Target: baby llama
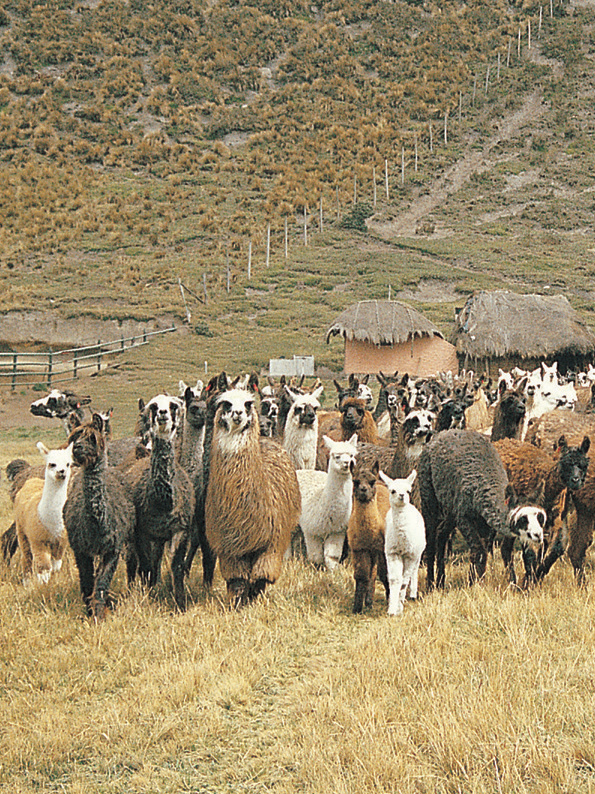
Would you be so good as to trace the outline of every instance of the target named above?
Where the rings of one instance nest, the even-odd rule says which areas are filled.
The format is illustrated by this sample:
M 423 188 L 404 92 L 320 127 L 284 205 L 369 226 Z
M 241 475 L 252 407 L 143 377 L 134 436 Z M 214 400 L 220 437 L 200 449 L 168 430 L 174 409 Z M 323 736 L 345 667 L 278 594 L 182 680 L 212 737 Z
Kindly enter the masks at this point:
M 30 583 L 33 571 L 40 583 L 47 583 L 52 572 L 58 571 L 61 567 L 63 554 L 66 543 L 66 533 L 62 513 L 67 494 L 72 462 L 72 444 L 65 449 L 48 450 L 41 441 L 36 445 L 46 462 L 44 479 L 34 478 L 28 479 L 17 494 L 14 500 L 16 532 L 22 555 L 23 579 L 25 585 Z
M 386 516 L 385 550 L 388 573 L 389 589 L 388 615 L 397 615 L 402 614 L 407 588 L 412 599 L 418 598 L 418 572 L 422 555 L 426 545 L 424 520 L 420 512 L 410 501 L 410 495 L 417 473 L 414 469 L 406 479 L 390 479 L 381 470 L 378 474 L 389 490 L 390 509 Z
M 267 583 L 275 583 L 281 571 L 284 554 L 289 545 L 292 532 L 298 521 L 300 510 L 300 494 L 294 468 L 285 450 L 276 442 L 260 437 L 258 417 L 254 404 L 255 393 L 232 388 L 218 396 L 214 421 L 205 509 L 205 525 L 208 542 L 219 560 L 221 574 L 227 583 L 228 594 L 236 608 L 247 604 L 264 591 Z
M 313 470 L 297 470 L 297 474 L 302 502 L 302 510 L 299 523 L 304 535 L 308 559 L 316 565 L 334 569 L 340 564 L 348 523 L 351 515 L 353 486 L 352 478 L 357 452 L 357 433 L 347 441 L 335 441 L 327 436 L 323 436 L 323 441 L 329 452 L 328 472 Z

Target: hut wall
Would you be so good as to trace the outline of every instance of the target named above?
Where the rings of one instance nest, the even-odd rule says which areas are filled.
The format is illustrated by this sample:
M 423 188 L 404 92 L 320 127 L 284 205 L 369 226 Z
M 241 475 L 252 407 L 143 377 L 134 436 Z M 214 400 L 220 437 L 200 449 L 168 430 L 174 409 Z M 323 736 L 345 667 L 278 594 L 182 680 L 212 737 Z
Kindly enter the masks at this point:
M 458 372 L 459 366 L 455 347 L 438 336 L 417 338 L 412 341 L 395 345 L 385 345 L 377 346 L 370 343 L 351 340 L 345 340 L 345 374 L 364 373 L 376 374 L 381 371 L 387 373 L 397 371 L 423 377 L 434 375 L 441 371 L 449 371 Z

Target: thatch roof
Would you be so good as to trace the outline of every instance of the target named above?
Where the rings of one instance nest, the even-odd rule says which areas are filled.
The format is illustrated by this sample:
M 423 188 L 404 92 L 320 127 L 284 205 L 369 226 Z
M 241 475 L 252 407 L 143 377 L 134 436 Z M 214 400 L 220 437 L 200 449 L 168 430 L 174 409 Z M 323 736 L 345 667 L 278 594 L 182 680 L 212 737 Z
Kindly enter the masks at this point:
M 544 358 L 563 354 L 579 356 L 591 354 L 595 351 L 595 335 L 584 323 L 563 295 L 547 296 L 528 294 L 518 294 L 502 290 L 490 292 L 482 291 L 471 295 L 457 316 L 451 341 L 456 347 L 458 353 L 477 358 L 495 358 L 517 356 L 524 358 Z
M 404 343 L 416 337 L 443 337 L 440 331 L 423 315 L 400 302 L 385 300 L 365 300 L 351 306 L 342 312 L 326 333 L 327 344 L 331 336 L 340 335 L 346 339 L 367 342 L 377 345 L 385 345 Z

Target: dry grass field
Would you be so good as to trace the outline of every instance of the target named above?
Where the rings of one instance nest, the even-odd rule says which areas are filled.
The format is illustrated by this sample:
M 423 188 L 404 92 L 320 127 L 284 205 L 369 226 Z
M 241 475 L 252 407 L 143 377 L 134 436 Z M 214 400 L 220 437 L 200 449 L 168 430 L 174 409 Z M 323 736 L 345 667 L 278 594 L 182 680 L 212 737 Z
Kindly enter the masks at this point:
M 176 614 L 167 583 L 153 596 L 136 587 L 128 593 L 122 564 L 115 579 L 116 608 L 100 626 L 85 618 L 72 555 L 49 586 L 23 588 L 18 557 L 0 569 L 0 689 L 0 792 L 58 792 L 85 794 L 160 792 L 397 792 L 550 793 L 595 791 L 595 652 L 592 571 L 583 590 L 574 584 L 571 567 L 562 561 L 539 588 L 526 594 L 507 587 L 499 554 L 491 561 L 485 583 L 466 587 L 467 555 L 455 556 L 447 570 L 447 589 L 407 604 L 402 618 L 388 618 L 380 586 L 371 612 L 361 617 L 351 615 L 354 588 L 350 564 L 331 574 L 297 562 L 288 563 L 278 583 L 259 601 L 239 613 L 227 608 L 224 583 L 217 574 L 212 594 L 203 592 L 196 562 L 188 582 L 190 606 L 185 614 Z M 4 432 L 0 464 L 19 454 L 32 460 L 36 428 Z M 0 495 L 0 527 L 4 530 L 12 518 L 5 480 Z M 45 436 L 61 440 L 56 429 Z

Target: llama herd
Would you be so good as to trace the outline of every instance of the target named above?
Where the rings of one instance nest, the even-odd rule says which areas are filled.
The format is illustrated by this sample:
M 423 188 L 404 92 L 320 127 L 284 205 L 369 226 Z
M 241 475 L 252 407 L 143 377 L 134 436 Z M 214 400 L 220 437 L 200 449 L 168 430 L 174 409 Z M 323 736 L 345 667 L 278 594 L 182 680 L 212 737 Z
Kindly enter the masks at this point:
M 571 560 L 578 580 L 583 582 L 585 554 L 592 541 L 595 518 L 595 470 L 587 455 L 595 429 L 595 369 L 562 377 L 555 364 L 530 371 L 500 372 L 497 383 L 469 372 L 425 378 L 378 374 L 379 390 L 375 399 L 368 378 L 350 377 L 347 385 L 335 381 L 336 409 L 322 410 L 323 383 L 271 381 L 262 387 L 256 374 L 233 380 L 224 372 L 192 387 L 180 380 L 178 395 L 159 394 L 146 403 L 141 399 L 134 437 L 112 440 L 112 412 L 91 412 L 90 398 L 56 390 L 30 405 L 34 415 L 61 418 L 68 432 L 62 449 L 50 450 L 38 443 L 45 465 L 35 466 L 18 458 L 7 466 L 15 522 L 2 535 L 2 552 L 7 563 L 20 547 L 24 582 L 45 584 L 60 567 L 67 539 L 74 555 L 83 602 L 90 617 L 101 620 L 111 603 L 111 582 L 120 559 L 124 560 L 129 585 L 138 577 L 149 588 L 159 584 L 164 557 L 169 560 L 173 598 L 180 611 L 186 607 L 186 577 L 200 548 L 204 586 L 211 587 L 217 560 L 233 607 L 248 604 L 279 578 L 285 559 L 302 551 L 313 565 L 333 570 L 350 556 L 355 584 L 353 612 L 371 607 L 378 578 L 385 588 L 390 616 L 401 614 L 407 596 L 417 598 L 419 565 L 425 560 L 427 589 L 445 586 L 445 566 L 457 530 L 470 552 L 469 581 L 482 579 L 489 556 L 497 543 L 510 581 L 515 583 L 514 548 L 520 545 L 524 567 L 523 587 L 540 581 L 564 552 Z

